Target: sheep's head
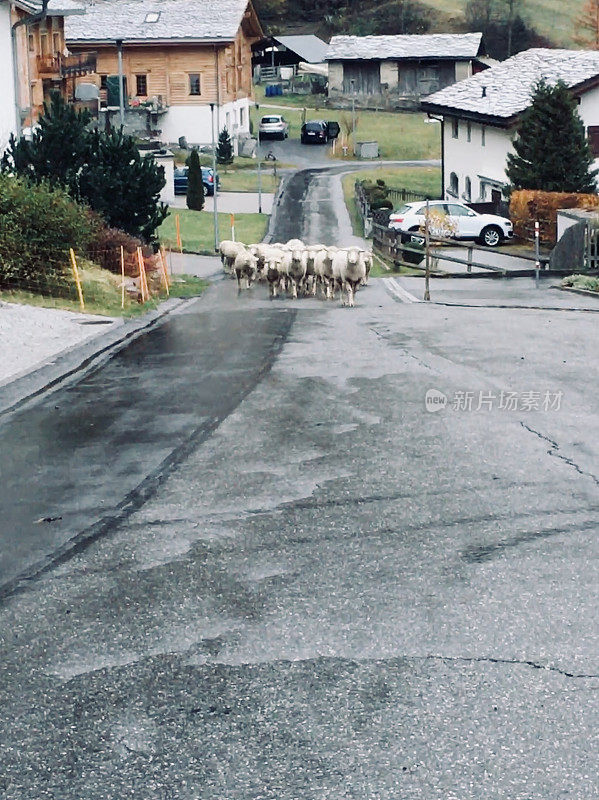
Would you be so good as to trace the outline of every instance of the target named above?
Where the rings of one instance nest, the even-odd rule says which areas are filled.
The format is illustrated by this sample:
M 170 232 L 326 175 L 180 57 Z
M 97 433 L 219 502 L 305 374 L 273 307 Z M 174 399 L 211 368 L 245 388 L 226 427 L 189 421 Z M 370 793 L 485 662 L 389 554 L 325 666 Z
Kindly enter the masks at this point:
M 352 249 L 348 251 L 347 258 L 347 263 L 353 265 L 358 263 L 359 257 L 359 251 L 356 249 Z

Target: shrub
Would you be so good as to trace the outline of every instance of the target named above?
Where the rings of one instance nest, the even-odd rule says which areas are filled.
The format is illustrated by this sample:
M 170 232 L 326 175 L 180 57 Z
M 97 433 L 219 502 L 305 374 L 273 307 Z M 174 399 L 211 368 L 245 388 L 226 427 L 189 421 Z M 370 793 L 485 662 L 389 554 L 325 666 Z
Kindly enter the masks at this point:
M 62 190 L 52 189 L 45 183 L 31 184 L 22 179 L 0 175 L 0 284 L 2 288 L 24 289 L 45 294 L 70 295 L 73 284 L 70 272 L 69 248 L 79 251 L 85 251 L 97 227 L 97 222 L 87 208 L 78 205 Z
M 529 240 L 534 240 L 534 223 L 538 218 L 540 225 L 540 236 L 543 243 L 551 244 L 555 243 L 557 236 L 557 209 L 580 208 L 599 208 L 599 196 L 595 194 L 573 194 L 557 192 L 547 192 L 528 190 L 519 190 L 511 193 L 509 214 L 514 226 L 514 233 L 521 238 Z
M 136 275 L 138 271 L 136 256 L 137 247 L 143 246 L 141 240 L 119 229 L 104 226 L 96 231 L 88 247 L 88 253 L 94 262 L 106 269 L 117 274 L 121 274 L 121 246 L 124 248 L 125 274 L 129 276 Z M 148 256 L 148 248 L 144 248 L 144 255 Z

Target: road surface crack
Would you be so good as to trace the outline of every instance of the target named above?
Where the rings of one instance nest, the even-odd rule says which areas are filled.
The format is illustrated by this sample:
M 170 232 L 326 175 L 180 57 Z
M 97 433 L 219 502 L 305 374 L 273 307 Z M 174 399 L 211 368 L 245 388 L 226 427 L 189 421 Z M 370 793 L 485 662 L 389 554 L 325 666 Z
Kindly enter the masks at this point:
M 451 663 L 486 663 L 502 665 L 508 665 L 525 666 L 536 670 L 552 672 L 568 678 L 577 679 L 599 679 L 599 674 L 574 673 L 562 668 L 525 659 L 513 659 L 489 657 L 456 657 L 436 655 L 429 655 L 421 658 L 421 660 L 441 661 Z
M 572 459 L 560 453 L 560 445 L 555 441 L 521 421 L 520 423 L 523 428 L 536 436 L 551 445 L 550 449 L 547 451 L 549 456 L 555 457 L 574 469 L 579 475 L 591 478 L 596 485 L 599 486 L 599 478 L 593 474 L 584 470 Z

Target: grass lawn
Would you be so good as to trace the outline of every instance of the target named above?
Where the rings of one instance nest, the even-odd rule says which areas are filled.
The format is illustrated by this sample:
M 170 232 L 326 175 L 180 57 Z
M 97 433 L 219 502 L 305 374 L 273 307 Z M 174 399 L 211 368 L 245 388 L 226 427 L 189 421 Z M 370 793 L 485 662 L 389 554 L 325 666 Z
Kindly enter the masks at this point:
M 439 167 L 381 167 L 370 170 L 360 170 L 344 176 L 342 180 L 344 197 L 351 219 L 354 235 L 363 236 L 363 229 L 361 219 L 354 198 L 354 185 L 356 180 L 372 180 L 383 179 L 391 188 L 402 188 L 432 196 L 440 195 L 441 188 L 441 172 Z
M 121 308 L 121 292 L 120 277 L 81 259 L 80 272 L 86 313 L 97 315 L 115 317 L 123 316 L 127 317 L 138 316 L 159 306 L 160 302 L 168 297 L 163 290 L 159 296 L 153 297 L 144 304 L 140 304 L 125 294 L 125 308 Z M 40 307 L 82 312 L 74 283 L 71 297 L 55 297 L 24 291 L 0 291 L 0 300 L 12 303 L 18 303 Z M 195 276 L 177 275 L 170 289 L 170 297 L 189 297 L 198 295 L 209 285 Z
M 184 250 L 210 255 L 214 255 L 214 238 L 213 213 L 204 211 L 198 212 L 187 209 L 172 209 L 169 215 L 158 230 L 161 241 L 168 247 L 176 250 L 176 228 L 175 215 L 179 215 L 180 221 L 181 237 Z M 269 216 L 264 214 L 235 214 L 236 240 L 241 241 L 247 244 L 261 241 L 266 231 Z M 220 240 L 231 238 L 230 214 L 219 213 L 219 236 Z
M 440 123 L 426 121 L 426 116 L 418 112 L 393 112 L 356 110 L 356 141 L 377 140 L 379 144 L 380 158 L 388 160 L 407 160 L 440 159 Z M 353 160 L 354 156 L 351 152 L 351 132 L 352 118 L 351 111 L 335 109 L 325 109 L 321 107 L 318 111 L 308 110 L 304 116 L 308 119 L 316 117 L 339 122 L 342 131 L 338 140 L 335 154 L 329 147 L 329 154 L 334 158 L 343 160 L 342 149 L 343 142 L 349 146 L 346 160 Z M 314 96 L 281 97 L 267 98 L 274 105 L 288 105 L 286 109 L 281 112 L 290 125 L 290 138 L 299 139 L 301 125 L 304 118 L 303 104 L 314 104 Z M 252 108 L 251 113 L 254 131 L 257 131 L 260 117 L 268 110 L 264 108 Z M 278 101 L 287 100 L 285 104 Z

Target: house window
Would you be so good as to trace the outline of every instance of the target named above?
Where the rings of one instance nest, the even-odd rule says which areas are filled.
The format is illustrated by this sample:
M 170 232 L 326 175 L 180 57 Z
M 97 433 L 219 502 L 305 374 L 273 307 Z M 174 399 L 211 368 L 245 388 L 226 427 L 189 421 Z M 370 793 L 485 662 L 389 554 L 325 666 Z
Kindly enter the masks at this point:
M 157 23 L 160 18 L 160 16 L 161 12 L 148 12 L 145 17 L 144 22 L 147 23 Z
M 452 138 L 457 139 L 459 138 L 459 121 L 457 118 L 453 118 L 452 121 Z
M 245 109 L 241 108 L 239 114 L 240 112 L 239 120 L 240 128 L 243 128 L 245 124 Z
M 61 45 L 60 34 L 56 32 L 52 34 L 53 47 L 53 51 L 56 55 L 57 54 L 61 52 Z
M 107 90 L 107 74 L 100 74 L 100 89 L 103 90 Z
M 467 137 L 467 142 L 471 142 L 471 138 L 472 128 L 470 120 L 469 122 L 468 120 L 466 129 Z
M 48 37 L 47 33 L 40 33 L 40 45 L 41 55 L 48 55 Z
M 467 202 L 471 201 L 472 193 L 472 189 L 471 180 L 468 176 L 465 179 L 465 185 L 464 198 Z
M 486 130 L 485 125 L 481 126 L 481 144 L 483 147 L 486 146 Z
M 189 74 L 189 94 L 195 96 L 199 96 L 201 93 L 200 74 Z
M 449 185 L 449 194 L 455 197 L 458 197 L 459 191 L 459 180 L 457 175 L 454 171 L 450 174 Z
M 136 74 L 136 96 L 141 97 L 147 96 L 147 74 Z
M 486 201 L 487 197 L 487 185 L 482 180 L 480 183 L 480 199 L 482 202 Z
M 28 36 L 28 49 L 30 53 L 36 52 L 35 51 L 35 42 L 34 35 L 30 33 Z
M 588 139 L 592 154 L 595 158 L 599 158 L 599 126 L 588 126 L 587 131 Z

